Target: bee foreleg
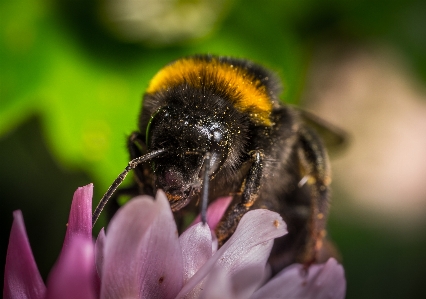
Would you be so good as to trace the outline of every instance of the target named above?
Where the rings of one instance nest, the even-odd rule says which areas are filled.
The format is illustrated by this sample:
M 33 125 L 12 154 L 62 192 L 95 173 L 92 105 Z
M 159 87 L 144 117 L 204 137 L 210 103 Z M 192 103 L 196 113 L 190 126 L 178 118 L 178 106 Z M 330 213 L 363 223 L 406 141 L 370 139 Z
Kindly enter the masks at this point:
M 130 186 L 118 189 L 112 189 L 110 193 L 105 194 L 93 217 L 93 223 L 95 223 L 97 218 L 102 210 L 107 200 L 111 202 L 107 207 L 107 211 L 108 219 L 111 219 L 120 207 L 119 199 L 124 196 L 134 197 L 140 194 L 146 194 L 153 195 L 152 179 L 147 167 L 141 164 L 136 167 L 130 169 L 134 169 L 135 173 L 134 177 L 135 177 L 134 183 Z M 130 154 L 131 160 L 137 159 L 139 157 L 144 156 L 147 152 L 144 137 L 141 133 L 135 131 L 127 138 L 127 146 Z M 123 181 L 128 171 L 126 171 L 124 175 L 122 174 L 119 176 L 118 181 L 116 179 L 117 187 Z
M 131 160 L 123 171 L 117 177 L 101 199 L 92 215 L 92 226 L 94 226 L 102 211 L 108 201 L 113 195 L 117 189 L 125 179 L 129 172 L 135 168 L 142 163 L 164 154 L 167 151 L 164 149 L 159 149 L 144 155 Z
M 263 150 L 254 150 L 249 153 L 251 157 L 252 164 L 242 185 L 243 192 L 241 201 L 230 208 L 225 216 L 221 221 L 216 229 L 219 246 L 221 246 L 234 232 L 240 220 L 243 216 L 257 200 L 263 168 Z
M 142 164 L 134 169 L 134 177 L 137 187 L 139 190 L 137 194 L 145 194 L 149 195 L 154 196 L 153 180 L 152 173 L 149 165 Z M 131 160 L 144 155 L 147 153 L 147 147 L 145 141 L 145 137 L 139 132 L 135 131 L 129 136 L 127 141 L 127 145 L 130 155 Z

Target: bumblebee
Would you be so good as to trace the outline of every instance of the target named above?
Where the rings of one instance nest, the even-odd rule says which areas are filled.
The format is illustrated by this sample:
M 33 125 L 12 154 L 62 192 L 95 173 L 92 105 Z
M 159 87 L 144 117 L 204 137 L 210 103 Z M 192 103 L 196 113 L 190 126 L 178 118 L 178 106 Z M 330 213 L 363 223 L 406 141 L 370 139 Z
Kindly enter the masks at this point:
M 182 228 L 185 216 L 201 209 L 196 205 L 201 202 L 202 218 L 204 222 L 207 203 L 221 196 L 233 196 L 232 202 L 216 229 L 219 245 L 223 244 L 233 233 L 243 215 L 249 210 L 261 208 L 278 212 L 287 224 L 289 233 L 275 241 L 269 261 L 275 274 L 290 263 L 299 262 L 308 265 L 318 261 L 325 233 L 326 220 L 329 208 L 330 165 L 326 150 L 319 136 L 307 123 L 315 122 L 315 117 L 280 102 L 281 85 L 276 75 L 260 66 L 247 60 L 206 55 L 199 55 L 176 60 L 159 71 L 151 81 L 143 98 L 143 107 L 139 119 L 139 130 L 132 133 L 128 139 L 128 148 L 132 159 L 104 196 L 93 215 L 93 225 L 105 204 L 129 172 L 134 168 L 136 185 L 128 189 L 127 193 L 154 195 L 157 189 L 162 189 L 166 194 L 178 224 Z

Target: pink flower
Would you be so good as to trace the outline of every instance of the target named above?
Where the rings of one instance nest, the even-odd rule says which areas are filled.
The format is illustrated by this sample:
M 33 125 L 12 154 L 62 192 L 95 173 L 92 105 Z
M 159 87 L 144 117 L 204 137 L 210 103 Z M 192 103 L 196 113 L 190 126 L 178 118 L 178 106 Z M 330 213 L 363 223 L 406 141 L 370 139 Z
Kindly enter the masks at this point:
M 179 237 L 169 204 L 163 192 L 158 192 L 155 200 L 147 196 L 139 196 L 120 209 L 110 223 L 106 233 L 102 229 L 94 245 L 91 235 L 91 210 L 92 184 L 77 190 L 74 196 L 66 236 L 61 254 L 50 274 L 46 286 L 41 279 L 28 242 L 22 216 L 19 211 L 14 213 L 15 220 L 12 227 L 5 269 L 4 298 L 191 298 L 276 298 L 344 298 L 346 286 L 343 268 L 333 258 L 323 265 L 312 265 L 307 275 L 302 275 L 302 265 L 292 265 L 268 281 L 267 261 L 274 239 L 286 234 L 286 225 L 278 214 L 267 210 L 255 210 L 248 213 L 242 218 L 234 235 L 218 250 L 214 235 L 208 225 L 194 224 Z M 217 223 L 229 199 L 225 198 L 219 200 L 209 208 L 209 225 L 213 228 Z
M 57 298 L 97 298 L 97 277 L 94 266 L 94 247 L 92 239 L 91 218 L 91 213 L 93 186 L 89 185 L 77 190 L 74 195 L 65 238 L 62 251 L 57 262 L 49 275 L 46 287 L 42 280 L 33 257 L 26 232 L 22 215 L 20 211 L 14 211 L 14 221 L 12 226 L 6 260 L 3 295 L 4 299 L 13 298 L 28 298 L 32 299 Z

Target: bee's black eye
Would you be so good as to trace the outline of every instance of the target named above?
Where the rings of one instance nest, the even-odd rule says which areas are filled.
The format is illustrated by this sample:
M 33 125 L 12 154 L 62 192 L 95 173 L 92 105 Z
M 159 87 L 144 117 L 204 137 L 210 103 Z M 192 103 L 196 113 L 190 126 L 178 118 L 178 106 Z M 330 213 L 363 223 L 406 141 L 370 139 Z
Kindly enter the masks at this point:
M 167 107 L 161 107 L 154 112 L 151 116 L 149 121 L 146 127 L 146 145 L 149 146 L 150 144 L 151 139 L 151 135 L 152 127 L 155 122 L 162 121 L 166 121 L 169 116 L 169 107 L 165 106 Z

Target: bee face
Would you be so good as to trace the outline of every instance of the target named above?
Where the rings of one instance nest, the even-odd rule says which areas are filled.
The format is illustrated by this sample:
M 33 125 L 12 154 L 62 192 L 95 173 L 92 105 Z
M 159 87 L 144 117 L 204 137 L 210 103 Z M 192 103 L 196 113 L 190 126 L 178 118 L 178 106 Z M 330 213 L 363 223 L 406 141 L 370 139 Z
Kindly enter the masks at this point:
M 178 224 L 182 223 L 183 211 L 199 212 L 194 203 L 211 201 L 221 196 L 233 196 L 234 200 L 216 229 L 219 245 L 223 244 L 234 232 L 239 221 L 247 211 L 257 208 L 265 208 L 278 212 L 288 225 L 289 233 L 275 242 L 269 261 L 275 274 L 292 262 L 300 262 L 308 265 L 317 261 L 322 246 L 328 209 L 330 172 L 327 153 L 318 135 L 306 125 L 300 112 L 288 106 L 280 104 L 278 96 L 281 91 L 279 82 L 275 75 L 262 67 L 245 60 L 204 55 L 180 59 L 166 66 L 154 76 L 144 96 L 142 111 L 139 118 L 139 129 L 128 138 L 128 148 L 132 159 L 126 169 L 116 180 L 107 192 L 94 214 L 93 221 L 97 219 L 105 203 L 130 170 L 135 169 L 133 195 L 144 194 L 154 195 L 157 189 L 163 189 L 166 193 Z M 325 258 L 328 253 L 321 252 Z
M 147 141 L 149 151 L 160 149 L 166 149 L 167 153 L 153 162 L 152 167 L 155 178 L 155 188 L 164 190 L 170 202 L 172 210 L 178 210 L 186 205 L 193 199 L 199 196 L 202 181 L 204 157 L 206 153 L 210 154 L 209 164 L 210 176 L 218 172 L 228 157 L 229 146 L 229 131 L 222 117 L 211 115 L 209 110 L 201 109 L 195 114 L 175 106 L 169 105 L 159 109 L 150 120 L 147 128 Z

